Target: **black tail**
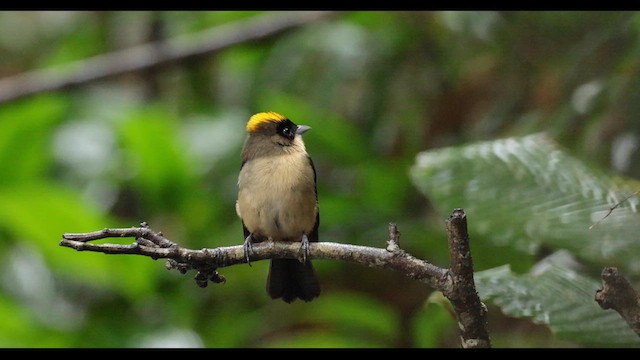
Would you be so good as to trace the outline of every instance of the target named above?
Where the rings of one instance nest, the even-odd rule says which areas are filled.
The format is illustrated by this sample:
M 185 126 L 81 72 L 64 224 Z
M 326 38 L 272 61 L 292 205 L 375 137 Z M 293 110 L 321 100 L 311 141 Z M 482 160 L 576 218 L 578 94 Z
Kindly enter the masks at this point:
M 295 259 L 275 259 L 271 261 L 267 283 L 267 292 L 272 299 L 282 298 L 285 302 L 290 303 L 298 298 L 306 302 L 310 301 L 314 298 L 319 296 L 320 292 L 320 286 L 311 262 L 309 260 L 304 264 Z

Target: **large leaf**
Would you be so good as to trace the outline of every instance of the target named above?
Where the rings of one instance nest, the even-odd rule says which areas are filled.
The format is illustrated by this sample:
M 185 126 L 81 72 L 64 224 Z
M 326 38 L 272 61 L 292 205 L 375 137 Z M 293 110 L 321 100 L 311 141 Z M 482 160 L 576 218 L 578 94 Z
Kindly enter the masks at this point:
M 444 215 L 457 207 L 464 208 L 468 216 L 468 224 L 472 242 L 490 242 L 497 246 L 509 246 L 531 253 L 543 245 L 549 248 L 563 248 L 589 264 L 623 266 L 628 273 L 637 274 L 640 269 L 636 259 L 640 249 L 637 237 L 640 226 L 636 207 L 638 200 L 633 191 L 640 188 L 638 182 L 618 178 L 589 167 L 565 152 L 545 134 L 535 134 L 530 136 L 477 143 L 465 146 L 439 149 L 420 153 L 411 172 L 414 183 Z M 559 338 L 590 345 L 635 346 L 640 344 L 637 337 L 616 312 L 601 310 L 593 299 L 600 282 L 564 268 L 552 267 L 542 271 L 535 270 L 525 275 L 515 275 L 507 266 L 477 273 L 477 287 L 483 300 L 491 300 L 510 316 L 528 318 L 538 324 L 547 324 Z
M 640 228 L 637 210 L 638 198 L 633 192 L 640 187 L 637 181 L 619 179 L 590 168 L 561 149 L 554 141 L 544 134 L 535 134 L 530 136 L 478 143 L 465 146 L 427 151 L 419 154 L 411 171 L 414 183 L 432 202 L 441 213 L 445 214 L 458 207 L 464 208 L 469 218 L 469 231 L 472 236 L 480 235 L 499 245 L 512 245 L 522 250 L 530 252 L 542 244 L 552 247 L 568 249 L 583 259 L 599 264 L 623 266 L 630 273 L 640 274 L 640 263 L 636 260 L 640 252 L 640 241 L 636 241 Z M 619 204 L 605 219 L 611 208 Z
M 519 275 L 512 272 L 508 265 L 475 273 L 476 286 L 482 301 L 491 300 L 507 315 L 520 318 L 530 318 L 534 323 L 548 325 L 558 338 L 595 346 L 640 346 L 640 339 L 614 310 L 602 310 L 594 300 L 595 291 L 601 287 L 599 282 L 581 275 L 569 269 L 553 265 L 545 265 L 527 274 Z

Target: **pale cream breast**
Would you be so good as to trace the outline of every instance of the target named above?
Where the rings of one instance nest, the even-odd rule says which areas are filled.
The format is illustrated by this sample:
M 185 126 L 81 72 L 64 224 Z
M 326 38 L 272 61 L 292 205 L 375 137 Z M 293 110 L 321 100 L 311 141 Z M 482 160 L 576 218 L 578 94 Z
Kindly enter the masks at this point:
M 318 209 L 315 192 L 314 173 L 306 153 L 299 153 L 255 158 L 245 163 L 240 172 L 238 181 L 239 189 L 236 211 L 250 232 L 259 236 L 270 237 L 276 240 L 284 240 L 299 241 L 303 234 L 309 234 L 314 226 Z

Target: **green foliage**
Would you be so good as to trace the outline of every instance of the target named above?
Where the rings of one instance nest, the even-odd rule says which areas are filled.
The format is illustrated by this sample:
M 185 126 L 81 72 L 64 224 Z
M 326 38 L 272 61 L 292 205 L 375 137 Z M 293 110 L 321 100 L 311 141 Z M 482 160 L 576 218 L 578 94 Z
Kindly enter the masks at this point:
M 593 309 L 592 297 L 600 267 L 614 264 L 635 278 L 640 272 L 636 261 L 637 195 L 624 200 L 637 190 L 638 166 L 638 70 L 640 15 L 632 12 L 412 12 L 350 11 L 267 39 L 236 45 L 197 61 L 185 61 L 151 71 L 141 71 L 3 104 L 0 108 L 0 256 L 2 260 L 0 308 L 0 347 L 131 347 L 164 346 L 247 347 L 459 347 L 455 323 L 444 301 L 429 289 L 398 274 L 336 262 L 315 263 L 324 292 L 315 302 L 287 304 L 269 299 L 264 290 L 268 262 L 220 269 L 228 283 L 199 289 L 188 275 L 165 271 L 162 262 L 136 256 L 110 256 L 59 247 L 60 234 L 139 225 L 143 221 L 185 247 L 196 248 L 237 245 L 244 239 L 234 206 L 245 122 L 257 111 L 277 111 L 313 128 L 304 138 L 317 170 L 321 217 L 320 240 L 385 247 L 388 222 L 399 223 L 402 249 L 446 268 L 448 261 L 444 218 L 455 207 L 467 211 L 481 297 L 506 315 L 490 313 L 494 343 L 509 346 L 563 346 L 547 339 L 550 333 L 571 344 L 607 346 L 632 345 L 615 315 Z M 68 74 L 65 64 L 143 44 L 151 39 L 176 38 L 263 15 L 258 11 L 14 12 L 0 12 L 0 77 L 59 66 L 61 78 Z M 563 248 L 582 266 L 577 271 L 560 268 L 539 274 L 533 270 L 543 256 Z M 524 321 L 538 324 L 533 334 L 510 341 Z M 546 295 L 564 284 L 567 289 L 556 305 Z M 576 310 L 563 317 L 553 305 Z M 600 221 L 619 200 L 623 202 L 605 219 Z
M 443 212 L 463 203 L 469 222 L 469 232 L 474 235 L 472 247 L 476 241 L 517 248 L 524 253 L 539 254 L 541 245 L 551 249 L 565 249 L 588 264 L 621 266 L 629 271 L 637 271 L 637 215 L 636 206 L 638 199 L 629 189 L 639 187 L 635 181 L 614 178 L 591 169 L 565 152 L 543 133 L 524 137 L 504 139 L 430 151 L 419 154 L 411 173 L 416 185 L 433 200 L 437 208 Z M 638 346 L 637 336 L 616 312 L 603 312 L 593 299 L 599 284 L 597 280 L 563 267 L 544 268 L 524 275 L 513 274 L 508 268 L 500 267 L 477 273 L 477 288 L 483 300 L 492 300 L 508 316 L 532 318 L 534 322 L 549 325 L 559 338 L 594 346 Z
M 525 252 L 534 253 L 542 245 L 568 249 L 580 257 L 593 263 L 619 265 L 637 272 L 635 253 L 640 249 L 635 239 L 638 229 L 636 206 L 639 199 L 632 192 L 640 186 L 636 181 L 618 179 L 589 168 L 561 149 L 543 133 L 520 138 L 511 138 L 453 148 L 444 148 L 419 154 L 411 173 L 415 182 L 443 213 L 459 204 L 464 204 L 474 232 L 497 244 L 510 244 Z M 616 211 L 607 216 L 610 208 L 616 206 Z
M 549 264 L 544 264 L 530 273 L 521 275 L 515 274 L 506 266 L 483 271 L 475 274 L 476 284 L 480 296 L 484 301 L 488 300 L 499 306 L 502 311 L 509 316 L 530 319 L 535 323 L 548 325 L 558 338 L 600 347 L 640 347 L 640 340 L 625 321 L 613 310 L 603 311 L 593 299 L 596 290 L 601 287 L 599 282 L 579 274 L 570 269 Z
M 41 97 L 29 102 L 20 102 L 3 107 L 0 111 L 0 171 L 2 183 L 18 183 L 47 176 L 50 171 L 51 157 L 47 150 L 50 133 L 61 120 L 67 104 L 61 98 L 51 97 Z
M 431 348 L 438 347 L 447 337 L 451 337 L 456 331 L 453 319 L 454 315 L 450 311 L 450 305 L 441 293 L 437 292 L 432 294 L 430 299 L 423 308 L 419 309 L 415 315 L 414 327 L 416 336 L 416 347 Z
M 343 294 L 337 293 L 328 295 L 316 304 L 311 312 L 300 309 L 303 321 L 315 324 L 314 328 L 284 337 L 273 342 L 268 346 L 275 347 L 314 347 L 318 348 L 335 347 L 372 347 L 391 346 L 393 338 L 398 330 L 397 320 L 390 309 L 384 304 L 366 297 L 353 294 Z M 372 312 L 376 314 L 375 318 L 371 316 Z
M 120 124 L 119 135 L 122 150 L 128 157 L 125 161 L 125 165 L 131 174 L 132 184 L 145 203 L 145 211 L 152 209 L 159 211 L 174 209 L 180 206 L 181 201 L 184 197 L 184 189 L 189 189 L 194 186 L 193 171 L 189 166 L 185 153 L 185 148 L 178 143 L 175 135 L 177 131 L 177 120 L 160 109 L 146 109 L 127 116 Z

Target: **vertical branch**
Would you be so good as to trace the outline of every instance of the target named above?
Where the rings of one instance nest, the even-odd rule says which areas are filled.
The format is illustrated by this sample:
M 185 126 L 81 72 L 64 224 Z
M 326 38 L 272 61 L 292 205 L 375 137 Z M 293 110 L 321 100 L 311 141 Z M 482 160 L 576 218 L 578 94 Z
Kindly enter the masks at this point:
M 618 312 L 636 334 L 640 337 L 640 296 L 625 277 L 621 274 L 617 268 L 613 267 L 605 267 L 602 272 L 601 276 L 603 283 L 603 288 L 597 291 L 595 297 L 596 302 L 604 309 L 612 309 Z
M 458 208 L 453 211 L 447 222 L 448 243 L 450 255 L 450 272 L 453 279 L 453 287 L 451 293 L 445 295 L 451 302 L 455 310 L 460 331 L 462 347 L 467 348 L 482 348 L 491 347 L 490 339 L 486 327 L 486 307 L 480 300 L 475 288 L 473 273 L 473 266 L 467 229 L 466 215 L 463 209 Z
M 163 13 L 159 11 L 152 11 L 146 25 L 146 43 L 160 43 L 166 41 L 166 27 L 163 15 Z M 157 99 L 161 91 L 160 70 L 159 72 L 160 67 L 148 67 L 150 68 L 145 68 L 140 71 L 140 75 L 144 81 L 144 86 L 145 94 L 147 99 Z

